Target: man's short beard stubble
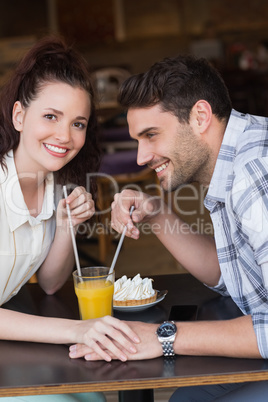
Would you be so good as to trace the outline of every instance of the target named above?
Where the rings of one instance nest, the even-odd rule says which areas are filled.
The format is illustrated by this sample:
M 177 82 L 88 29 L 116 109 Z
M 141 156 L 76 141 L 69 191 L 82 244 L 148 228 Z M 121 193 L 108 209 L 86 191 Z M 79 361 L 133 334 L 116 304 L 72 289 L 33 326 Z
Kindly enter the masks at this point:
M 189 126 L 188 129 L 184 130 L 179 136 L 179 141 L 176 141 L 172 158 L 170 163 L 173 163 L 174 168 L 174 172 L 169 174 L 162 182 L 160 178 L 160 184 L 164 192 L 166 193 L 174 191 L 180 187 L 194 182 L 198 182 L 205 185 L 210 182 L 214 167 L 212 165 L 211 151 L 206 143 L 196 138 Z M 176 149 L 180 149 L 179 153 Z

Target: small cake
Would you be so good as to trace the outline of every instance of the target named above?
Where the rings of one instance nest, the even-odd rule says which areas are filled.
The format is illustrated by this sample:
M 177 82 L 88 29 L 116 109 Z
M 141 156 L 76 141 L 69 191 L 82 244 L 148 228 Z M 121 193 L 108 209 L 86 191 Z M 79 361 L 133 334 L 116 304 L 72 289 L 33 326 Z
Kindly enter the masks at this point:
M 114 283 L 114 289 L 113 306 L 134 306 L 146 304 L 156 301 L 157 293 L 153 288 L 152 283 L 153 280 L 149 278 L 142 279 L 138 273 L 133 279 L 127 278 L 126 274 Z

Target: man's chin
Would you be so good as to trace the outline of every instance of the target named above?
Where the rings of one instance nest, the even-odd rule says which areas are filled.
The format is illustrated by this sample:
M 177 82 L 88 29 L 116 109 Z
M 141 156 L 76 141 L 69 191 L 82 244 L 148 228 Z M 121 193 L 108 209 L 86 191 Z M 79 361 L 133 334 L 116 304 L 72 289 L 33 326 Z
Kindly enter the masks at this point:
M 177 183 L 172 182 L 168 182 L 164 180 L 162 181 L 160 181 L 160 186 L 164 193 L 168 193 L 173 192 L 177 190 L 183 186 L 187 184 L 189 184 L 193 182 L 192 179 L 190 182 L 190 180 L 184 183 L 180 183 L 176 182 Z
M 161 188 L 164 193 L 169 193 L 175 190 L 175 189 L 177 189 L 172 187 L 172 183 L 168 182 L 167 182 L 164 180 L 161 181 L 160 179 L 160 184 Z

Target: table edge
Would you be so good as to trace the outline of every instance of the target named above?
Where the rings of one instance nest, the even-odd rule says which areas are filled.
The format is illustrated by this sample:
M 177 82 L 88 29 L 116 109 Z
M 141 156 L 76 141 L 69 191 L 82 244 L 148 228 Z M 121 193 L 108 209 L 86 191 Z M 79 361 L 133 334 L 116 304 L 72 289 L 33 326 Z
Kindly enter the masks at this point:
M 262 372 L 241 373 L 237 374 L 233 373 L 222 375 L 198 376 L 177 378 L 179 377 L 170 378 L 143 380 L 138 378 L 136 381 L 122 380 L 114 382 L 90 383 L 79 384 L 71 383 L 67 385 L 60 385 L 27 387 L 0 388 L 0 397 L 11 396 L 42 395 L 71 393 L 88 392 L 96 392 L 117 391 L 128 390 L 151 389 L 170 388 L 187 386 L 207 385 L 229 383 L 237 383 L 251 381 L 261 381 L 268 380 L 268 371 L 260 371 Z

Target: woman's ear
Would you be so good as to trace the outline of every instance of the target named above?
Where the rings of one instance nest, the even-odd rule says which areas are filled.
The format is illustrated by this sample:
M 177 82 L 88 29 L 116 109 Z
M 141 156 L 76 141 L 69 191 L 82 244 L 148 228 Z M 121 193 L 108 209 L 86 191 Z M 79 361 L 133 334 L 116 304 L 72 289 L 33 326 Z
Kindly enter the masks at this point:
M 20 101 L 16 101 L 14 104 L 13 108 L 12 117 L 13 124 L 15 129 L 19 132 L 21 132 L 23 128 L 23 122 L 24 110 L 22 106 Z
M 210 105 L 207 101 L 203 100 L 200 100 L 196 102 L 196 103 L 193 107 L 192 112 L 193 110 L 193 115 L 196 121 L 197 126 L 200 134 L 204 133 L 208 128 L 211 122 L 212 116 L 212 110 Z

